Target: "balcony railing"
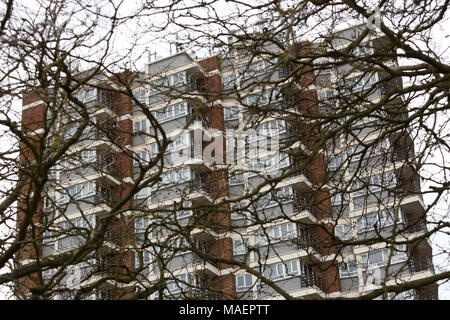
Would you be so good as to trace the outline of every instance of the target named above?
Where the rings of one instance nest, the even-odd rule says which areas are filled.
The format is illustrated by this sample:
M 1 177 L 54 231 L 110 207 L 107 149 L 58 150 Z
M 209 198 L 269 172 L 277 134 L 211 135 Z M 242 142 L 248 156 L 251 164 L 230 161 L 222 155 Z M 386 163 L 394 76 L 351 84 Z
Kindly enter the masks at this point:
M 101 139 L 114 140 L 115 137 L 114 136 L 112 132 L 112 129 L 107 129 L 99 130 L 101 129 L 96 129 L 95 132 L 95 139 Z
M 97 159 L 96 164 L 97 168 L 98 168 L 102 171 L 112 175 L 116 177 L 119 177 L 118 170 L 116 166 L 115 167 L 113 163 L 108 163 L 101 159 Z
M 95 107 L 104 107 L 109 109 L 115 113 L 117 108 L 116 108 L 112 101 L 112 95 L 108 93 L 103 92 L 99 92 L 96 97 L 96 98 L 86 103 L 89 105 Z
M 193 289 L 192 290 L 192 296 L 195 297 L 201 298 L 203 300 L 219 300 L 220 297 L 218 293 L 214 292 L 211 292 L 210 290 L 203 288 L 195 288 Z
M 289 128 L 280 134 L 280 142 L 286 144 L 289 142 L 292 143 L 299 141 L 301 142 L 299 139 L 300 136 L 301 138 L 302 133 L 299 129 L 293 128 Z M 302 143 L 302 147 L 304 147 L 308 149 L 309 151 L 309 147 L 304 143 Z
M 410 223 L 408 221 L 407 225 L 409 225 L 408 230 L 407 228 L 407 233 L 412 234 L 412 233 L 423 232 L 421 231 L 427 232 L 427 227 L 425 222 L 423 221 L 416 221 L 418 222 Z
M 204 118 L 198 115 L 193 115 L 192 113 L 188 113 L 186 116 L 186 122 L 191 123 L 193 124 L 197 122 L 201 122 L 203 127 L 210 127 L 209 122 Z
M 307 203 L 306 199 L 296 198 L 294 202 L 294 207 L 297 213 L 298 212 L 307 211 L 313 215 L 314 217 L 318 217 L 317 216 L 316 208 L 314 206 Z
M 407 182 L 404 184 L 402 188 L 403 192 L 407 191 L 413 193 L 419 193 L 421 196 L 420 192 L 421 194 L 420 186 L 419 182 L 415 181 L 411 183 Z
M 108 192 L 97 192 L 94 197 L 94 204 L 96 205 L 106 203 L 106 204 L 110 204 L 112 201 L 112 195 Z
M 317 287 L 323 291 L 324 289 L 324 284 L 322 279 L 315 273 L 313 272 L 309 272 L 305 274 L 300 276 L 301 287 L 303 288 L 307 288 L 315 286 Z
M 312 177 L 311 173 L 306 169 L 298 171 L 297 171 L 300 166 L 300 164 L 296 163 L 292 163 L 292 161 L 291 160 L 291 164 L 289 167 L 291 173 L 292 170 L 292 174 L 290 174 L 290 177 L 296 177 L 294 176 L 304 175 L 310 182 L 312 178 Z
M 395 161 L 400 161 L 409 160 L 411 161 L 415 159 L 414 156 L 413 152 L 402 150 L 398 150 L 394 151 L 394 157 L 393 157 Z
M 205 91 L 203 87 L 197 82 L 190 82 L 185 85 L 185 90 L 188 92 L 203 92 Z
M 110 222 L 104 234 L 104 240 L 105 240 L 120 246 L 121 244 L 121 236 L 122 230 L 120 225 L 118 224 L 112 223 Z M 101 219 L 97 219 L 96 225 L 96 229 L 99 229 L 101 226 Z
M 196 263 L 200 263 L 207 262 L 216 267 L 218 267 L 218 263 L 214 261 L 204 260 L 201 256 L 197 255 L 195 255 L 195 261 Z M 201 248 L 196 248 L 200 251 L 206 255 L 212 256 L 211 255 L 213 254 L 205 247 L 199 247 Z
M 213 191 L 211 187 L 207 186 L 203 178 L 198 178 L 188 182 L 190 191 L 197 191 L 201 190 L 204 191 L 209 194 L 212 195 Z
M 292 66 L 291 65 L 287 65 L 278 69 L 278 72 L 279 78 L 284 78 L 288 76 L 293 70 Z
M 402 87 L 402 83 L 401 80 L 397 79 L 396 79 L 389 81 L 382 84 L 381 89 L 382 94 L 386 94 L 391 92 L 396 89 Z
M 411 272 L 411 273 L 415 273 L 425 271 L 430 271 L 434 273 L 434 266 L 430 258 L 428 257 L 422 257 L 418 258 L 413 258 L 408 262 Z
M 299 249 L 303 249 L 312 248 L 317 250 L 318 247 L 317 242 L 312 236 L 309 232 L 303 231 L 299 237 L 298 238 L 298 245 Z

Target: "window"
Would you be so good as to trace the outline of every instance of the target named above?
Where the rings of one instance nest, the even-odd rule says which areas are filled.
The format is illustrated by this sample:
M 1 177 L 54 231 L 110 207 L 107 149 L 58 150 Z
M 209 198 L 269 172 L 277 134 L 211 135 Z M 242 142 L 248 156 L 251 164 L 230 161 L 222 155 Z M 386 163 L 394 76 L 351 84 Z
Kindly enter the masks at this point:
M 329 66 L 330 66 L 329 61 L 325 60 L 320 60 L 322 61 L 318 61 L 315 63 L 316 65 L 314 69 L 314 72 L 316 76 L 323 76 L 327 75 L 328 77 L 331 73 L 331 70 Z
M 247 252 L 248 238 L 239 238 L 241 239 L 237 239 L 233 240 L 233 254 L 236 255 L 241 255 L 246 253 Z
M 280 91 L 276 89 L 274 89 L 270 91 L 263 91 L 258 94 L 253 94 L 246 97 L 242 99 L 242 104 L 245 106 L 263 106 L 273 102 L 282 101 L 283 97 Z
M 390 292 L 388 294 L 388 299 L 391 300 L 415 300 L 416 298 L 416 294 L 413 288 L 409 290 L 398 293 Z
M 141 267 L 140 262 L 140 255 L 137 253 L 135 253 L 135 264 L 136 268 L 146 268 L 150 263 L 150 252 L 143 250 L 139 253 L 142 253 L 142 260 L 143 264 Z
M 84 102 L 88 102 L 93 100 L 97 98 L 96 97 L 97 89 L 93 88 L 94 89 L 89 89 L 85 91 Z
M 371 88 L 372 85 L 378 81 L 378 77 L 376 73 L 375 74 L 369 75 L 367 74 L 363 76 L 359 76 L 345 80 L 344 88 L 343 93 L 344 91 L 344 94 L 354 93 Z
M 363 147 L 361 146 L 349 146 L 346 151 L 347 153 L 347 158 L 349 162 L 355 162 L 360 160 L 363 156 L 363 151 L 362 153 Z
M 358 276 L 358 272 L 357 265 L 356 261 L 347 261 L 349 262 L 344 262 L 340 264 L 339 269 L 340 277 L 341 279 Z
M 186 79 L 187 80 L 186 74 L 185 72 L 182 72 L 175 74 L 154 81 L 153 80 L 152 91 L 162 91 L 168 88 L 165 87 L 172 87 L 179 86 L 187 83 Z
M 189 167 L 185 167 L 174 170 L 168 171 L 167 171 L 161 174 L 160 179 L 161 177 L 161 182 L 157 184 L 155 184 L 152 188 L 152 190 L 157 189 L 159 185 L 159 187 L 164 187 L 181 183 L 188 181 L 190 181 L 193 177 L 194 179 L 194 174 Z
M 364 254 L 361 254 L 362 264 L 365 268 L 370 269 L 386 266 L 389 258 L 390 252 L 390 248 L 382 250 L 376 251 Z M 392 255 L 391 260 L 391 264 L 395 264 L 407 260 L 408 256 L 407 256 L 405 244 L 400 246 L 395 246 Z
M 223 79 L 223 89 L 231 89 L 233 88 L 235 84 L 236 78 L 234 74 L 230 74 L 232 75 L 224 76 Z
M 244 176 L 242 172 L 238 171 L 234 172 L 229 172 L 229 184 L 230 186 L 235 185 L 239 185 L 244 183 Z
M 283 263 L 278 263 L 267 267 L 264 271 L 263 275 L 268 278 L 269 278 L 273 281 L 284 279 L 299 275 L 304 273 L 304 265 L 298 260 L 291 260 Z
M 318 100 L 321 102 L 323 102 L 331 100 L 334 98 L 334 94 L 333 91 L 322 91 L 318 93 Z
M 239 109 L 237 106 L 234 106 L 230 107 L 224 107 L 224 119 L 227 120 L 234 120 L 239 118 Z
M 45 230 L 42 235 L 42 243 L 45 244 L 49 244 L 53 243 L 56 239 L 56 233 L 50 230 Z
M 76 98 L 82 102 L 88 102 L 93 100 L 96 99 L 97 93 L 97 89 L 93 88 L 92 89 L 88 89 L 81 91 L 77 92 L 75 95 Z
M 168 281 L 167 284 L 167 289 L 168 293 L 172 294 L 180 292 L 186 290 L 188 287 L 188 285 L 195 285 L 194 280 L 192 276 L 192 274 L 183 274 L 177 277 L 178 281 L 172 280 Z
M 81 152 L 81 159 L 83 163 L 89 163 L 96 162 L 97 158 L 96 150 L 85 150 Z
M 237 275 L 236 278 L 236 291 L 239 292 L 247 291 L 252 285 L 252 277 L 250 274 L 246 274 L 244 275 Z
M 146 132 L 146 123 L 147 123 L 146 119 L 142 119 L 144 120 L 135 121 L 134 124 L 134 131 L 135 133 Z
M 374 147 L 374 154 L 379 155 L 383 155 L 387 153 L 387 152 L 391 150 L 391 144 L 389 139 L 387 138 L 381 141 L 375 146 Z
M 368 56 L 369 55 L 373 53 L 373 48 L 369 47 L 357 47 L 353 50 L 353 54 L 358 57 Z
M 74 218 L 76 219 L 71 220 L 71 222 L 74 226 L 75 227 L 79 229 L 89 229 L 87 230 L 94 228 L 96 224 L 96 217 L 93 215 L 89 215 L 85 217 Z
M 166 151 L 167 152 L 173 152 L 178 150 L 183 149 L 189 146 L 190 138 L 189 140 L 190 136 L 189 134 L 185 134 L 175 138 L 175 140 L 174 140 L 168 144 Z
M 51 198 L 47 196 L 44 196 L 43 201 L 43 207 L 44 209 L 48 209 L 51 208 L 53 202 Z
M 369 117 L 357 118 L 351 125 L 352 128 L 361 127 L 363 127 L 370 123 L 378 121 L 376 117 L 372 117 L 368 116 Z
M 359 181 L 355 181 L 352 186 L 352 191 L 353 189 L 352 196 L 355 197 L 360 197 L 369 194 L 384 191 L 387 189 L 395 187 L 397 182 L 396 177 L 394 172 L 389 172 L 381 175 L 377 175 L 364 178 L 360 179 Z
M 394 224 L 395 211 L 393 208 L 388 210 L 384 210 L 377 212 L 372 212 L 365 215 L 358 219 L 357 226 L 358 233 L 366 232 L 374 229 L 376 224 L 379 230 L 386 227 L 390 226 Z M 402 215 L 400 210 L 398 218 L 398 222 L 402 221 Z
M 66 191 L 61 192 L 59 202 L 61 203 L 65 203 L 69 202 L 71 198 L 72 198 L 76 200 L 85 198 L 96 194 L 96 184 L 93 182 L 88 182 L 81 184 L 73 186 L 72 186 Z
M 270 243 L 274 243 L 278 241 L 286 240 L 291 239 L 297 237 L 299 233 L 299 229 L 296 223 L 285 223 L 273 227 L 267 228 L 264 233 L 264 230 L 257 231 L 255 235 L 255 245 L 264 245 Z
M 262 73 L 267 69 L 271 68 L 271 66 L 276 62 L 274 61 L 259 61 L 246 66 L 240 68 L 240 73 L 243 79 L 248 79 L 253 77 Z
M 357 198 L 366 195 L 367 191 L 366 189 L 367 187 L 367 183 L 363 181 L 359 180 L 360 181 L 355 181 L 352 185 L 352 191 L 353 189 L 352 196 L 353 198 Z
M 146 93 L 145 89 L 140 89 L 134 93 L 134 97 L 142 104 L 146 104 Z
M 42 272 L 42 276 L 44 280 L 48 280 L 52 278 L 56 272 L 56 269 L 46 269 L 48 270 L 43 270 Z
M 232 220 L 246 219 L 247 218 L 245 210 L 245 209 L 248 204 L 249 203 L 243 202 L 239 202 L 241 203 L 230 204 L 231 210 L 232 210 L 231 217 Z
M 78 125 L 74 124 L 76 125 L 71 125 L 67 128 L 66 129 L 64 135 L 64 139 L 69 139 L 75 135 L 78 129 Z
M 159 123 L 163 123 L 184 116 L 188 114 L 188 106 L 186 102 L 182 102 L 177 104 L 169 106 L 161 110 L 157 111 L 153 111 L 152 114 Z
M 145 187 L 141 189 L 135 194 L 135 199 L 143 199 L 147 197 L 149 193 L 149 188 L 147 187 Z
M 288 155 L 284 153 L 279 153 L 278 156 L 272 157 L 268 159 L 264 160 L 253 160 L 249 161 L 249 170 L 256 171 L 256 172 L 248 172 L 249 176 L 252 176 L 257 175 L 257 172 L 263 172 L 263 171 L 268 172 L 282 168 L 287 167 L 290 165 L 290 160 L 289 155 Z
M 185 248 L 189 247 L 189 245 L 186 239 L 182 237 L 176 237 L 178 238 L 169 239 L 165 245 L 163 246 L 159 246 L 157 245 L 154 247 L 155 253 L 160 255 L 164 258 L 168 258 L 169 257 L 182 255 L 191 252 Z
M 138 233 L 142 233 L 146 231 L 149 225 L 149 219 L 145 217 L 139 217 L 135 219 L 135 232 Z
M 177 219 L 181 219 L 189 217 L 193 215 L 193 210 L 178 210 L 177 209 L 176 214 Z
M 168 144 L 165 150 L 165 154 L 181 150 L 186 148 L 190 146 L 190 135 L 188 134 L 184 134 L 182 135 L 177 137 L 172 141 Z M 157 143 L 155 142 L 150 145 L 150 149 L 151 157 L 153 158 L 157 156 L 159 152 L 159 148 Z
M 261 138 L 267 137 L 271 137 L 279 135 L 285 132 L 286 130 L 286 124 L 284 120 L 275 120 L 277 121 L 272 121 L 264 123 L 258 125 L 253 134 L 249 136 L 249 140 L 252 141 L 257 140 Z
M 261 197 L 255 202 L 256 208 L 260 209 L 263 208 L 267 208 L 279 205 L 290 201 L 293 200 L 293 191 L 292 187 L 288 186 L 289 187 L 284 187 L 277 189 L 272 193 L 265 194 L 265 195 Z
M 342 163 L 342 155 L 334 155 L 334 156 L 327 158 L 327 162 L 328 170 L 330 171 L 334 171 L 341 167 Z
M 292 200 L 293 198 L 293 190 L 291 186 L 287 186 L 289 187 L 283 187 L 279 189 L 276 190 L 275 197 L 278 201 L 286 202 Z
M 135 153 L 135 157 L 133 160 L 133 164 L 134 166 L 145 165 L 145 162 L 147 162 L 147 152 L 145 151 L 138 151 L 136 152 Z
M 334 193 L 331 197 L 331 205 L 334 206 L 341 206 L 349 203 L 349 194 L 347 193 Z
M 336 225 L 335 228 L 335 233 L 336 237 L 342 240 L 349 240 L 353 238 L 352 228 L 350 224 L 344 224 L 340 225 Z

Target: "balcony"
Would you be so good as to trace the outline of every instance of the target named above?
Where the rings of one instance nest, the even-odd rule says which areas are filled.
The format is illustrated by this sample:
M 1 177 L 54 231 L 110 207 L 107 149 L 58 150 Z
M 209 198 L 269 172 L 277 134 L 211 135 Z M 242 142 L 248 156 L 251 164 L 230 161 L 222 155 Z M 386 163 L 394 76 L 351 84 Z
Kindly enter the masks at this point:
M 95 164 L 98 169 L 107 174 L 111 175 L 116 178 L 119 178 L 119 171 L 115 165 L 111 162 L 106 162 L 105 160 L 101 159 L 97 159 L 96 163 Z
M 118 223 L 114 221 L 110 221 L 104 233 L 104 238 L 103 236 L 104 241 L 103 243 L 102 250 L 108 252 L 121 246 L 122 242 L 122 226 Z M 96 226 L 95 228 L 97 232 L 101 227 L 102 225 L 102 219 L 98 217 L 97 216 L 96 222 Z
M 411 273 L 416 273 L 420 272 L 429 271 L 433 273 L 434 274 L 435 273 L 434 266 L 430 258 L 428 257 L 422 257 L 418 258 L 411 258 L 409 262 L 408 263 Z
M 197 92 L 200 93 L 205 91 L 205 90 L 200 84 L 198 81 L 194 81 L 192 82 L 188 82 L 185 86 L 185 91 L 190 92 L 188 93 L 193 93 Z
M 194 125 L 197 126 L 201 126 L 201 128 L 205 129 L 210 128 L 210 125 L 208 120 L 202 116 L 193 114 L 194 113 L 189 112 L 186 116 L 185 118 L 186 120 L 186 124 Z
M 409 234 L 417 233 L 422 232 L 427 232 L 427 226 L 425 222 L 423 221 L 418 221 L 416 222 L 407 222 L 407 228 L 406 232 Z
M 204 182 L 206 181 L 202 178 L 197 178 L 188 182 L 189 188 L 191 192 L 200 191 L 202 191 L 212 198 L 213 194 L 213 189 Z
M 202 176 L 197 174 L 192 180 L 175 181 L 160 185 L 154 185 L 151 190 L 150 201 L 149 205 L 151 208 L 171 205 L 174 199 L 182 197 L 186 200 L 196 201 L 200 204 L 205 203 L 211 203 L 213 200 L 213 189 L 206 184 Z
M 112 128 L 102 129 L 96 128 L 95 131 L 95 139 L 114 140 L 115 138 L 115 137 L 112 131 L 114 129 Z
M 413 152 L 404 150 L 397 150 L 393 152 L 393 157 L 395 161 L 406 161 L 415 162 L 415 156 Z
M 324 284 L 322 278 L 318 276 L 315 272 L 309 272 L 304 275 L 302 275 L 299 277 L 301 285 L 301 288 L 305 288 L 316 287 L 322 291 L 324 291 Z
M 293 217 L 293 219 L 302 223 L 315 223 L 317 218 L 317 214 L 316 209 L 313 205 L 308 204 L 307 200 L 303 198 L 296 198 L 294 201 L 294 205 L 295 217 Z
M 299 136 L 300 138 L 304 133 L 305 132 L 296 128 L 287 128 L 286 131 L 280 134 L 280 144 L 282 148 L 297 150 L 300 150 L 304 152 L 309 152 L 310 150 L 306 144 L 299 140 Z
M 117 115 L 117 106 L 113 103 L 112 98 L 112 94 L 108 92 L 103 91 L 99 91 L 96 98 L 90 102 L 87 103 L 88 107 L 94 109 L 95 114 L 97 117 L 108 116 L 113 116 Z
M 288 173 L 286 180 L 289 179 L 289 181 L 297 191 L 303 192 L 311 190 L 311 186 L 312 176 L 310 172 L 306 169 L 300 170 L 301 164 L 297 163 L 292 163 L 292 159 L 290 164 L 289 169 L 286 173 Z
M 94 202 L 94 205 L 106 204 L 109 205 L 112 203 L 112 194 L 105 190 L 101 191 L 99 191 L 95 194 L 93 204 Z
M 402 88 L 402 83 L 401 79 L 396 78 L 396 79 L 391 80 L 382 84 L 381 90 L 381 94 L 385 95 L 386 94 L 390 94 L 395 90 L 398 88 Z
M 217 237 L 216 233 L 212 229 L 213 224 L 212 223 L 208 216 L 208 212 L 200 210 L 195 210 L 192 219 L 192 226 L 194 227 L 191 232 L 192 236 L 202 241 L 211 241 Z
M 280 67 L 278 70 L 278 75 L 280 79 L 283 78 L 287 77 L 293 70 L 292 66 L 290 65 L 285 65 L 287 66 Z
M 420 217 L 425 211 L 425 207 L 422 194 L 418 192 L 420 192 L 419 183 L 414 183 L 408 190 L 406 196 L 402 193 L 406 192 L 406 187 L 399 190 L 395 195 L 395 200 L 402 210 L 406 212 L 414 213 L 414 216 Z
M 198 270 L 199 274 L 203 274 L 207 276 L 212 276 L 212 277 L 220 275 L 219 274 L 219 264 L 214 261 L 205 260 L 200 256 L 196 254 L 194 254 L 194 263 L 196 264 L 195 269 Z M 196 248 L 204 254 L 208 256 L 213 256 L 213 254 L 208 250 L 207 245 L 201 245 Z
M 294 297 L 318 297 L 324 295 L 324 284 L 322 279 L 314 272 L 309 271 L 304 274 L 295 277 L 291 277 L 280 279 L 275 282 L 280 288 L 284 290 L 290 294 Z M 279 293 L 269 286 L 265 284 L 260 284 L 257 289 L 258 291 L 258 299 L 268 299 L 275 298 L 279 297 Z
M 220 297 L 219 293 L 214 292 L 205 288 L 193 288 L 192 291 L 192 297 L 195 298 L 202 300 L 218 300 L 221 298 Z
M 298 237 L 297 244 L 299 249 L 306 249 L 311 248 L 316 249 L 318 248 L 317 243 L 317 242 L 310 233 L 306 231 L 302 231 L 300 236 Z

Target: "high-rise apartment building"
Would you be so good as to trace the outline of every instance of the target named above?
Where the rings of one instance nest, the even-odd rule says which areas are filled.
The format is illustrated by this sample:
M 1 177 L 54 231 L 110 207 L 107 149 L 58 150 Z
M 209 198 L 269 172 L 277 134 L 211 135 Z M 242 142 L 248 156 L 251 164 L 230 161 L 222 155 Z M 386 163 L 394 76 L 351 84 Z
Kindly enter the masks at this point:
M 414 141 L 408 130 L 389 131 L 377 125 L 381 115 L 369 113 L 343 134 L 331 136 L 324 151 L 315 150 L 316 138 L 338 126 L 339 121 L 319 122 L 317 115 L 334 115 L 346 97 L 362 110 L 365 101 L 377 102 L 383 94 L 401 85 L 401 79 L 394 78 L 380 87 L 371 86 L 387 75 L 381 71 L 363 73 L 349 64 L 340 64 L 340 68 L 328 68 L 329 58 L 319 59 L 300 70 L 294 63 L 275 58 L 280 55 L 273 47 L 266 56 L 253 57 L 231 37 L 233 51 L 225 58 L 215 56 L 199 61 L 185 51 L 151 61 L 141 73 L 125 73 L 117 78 L 93 77 L 86 86 L 76 87 L 77 100 L 66 101 L 58 92 L 31 93 L 23 99 L 22 131 L 37 137 L 37 145 L 44 134 L 43 152 L 60 152 L 66 140 L 79 139 L 51 169 L 42 205 L 37 211 L 35 237 L 44 228 L 42 244 L 22 249 L 23 261 L 38 256 L 45 257 L 83 246 L 102 227 L 106 232 L 100 246 L 67 269 L 68 274 L 58 274 L 58 268 L 47 268 L 42 274 L 44 282 L 61 281 L 51 298 L 116 298 L 150 288 L 148 299 L 279 299 L 286 293 L 297 299 L 357 297 L 380 287 L 385 279 L 387 285 L 428 277 L 434 273 L 430 245 L 426 239 L 388 247 L 382 242 L 363 241 L 377 236 L 407 240 L 422 236 L 426 229 L 419 177 L 408 165 L 414 161 Z M 361 56 L 387 47 L 387 40 L 373 31 L 354 52 Z M 419 290 L 406 291 L 395 298 L 437 299 L 437 286 L 429 285 Z M 408 115 L 400 96 L 385 102 L 384 115 L 395 118 Z M 334 49 L 344 48 L 358 33 L 358 26 L 333 35 L 331 42 Z M 300 57 L 321 46 L 303 42 L 293 46 Z M 115 91 L 131 79 L 135 101 Z M 108 275 L 106 280 L 84 295 L 79 290 Z M 17 286 L 17 295 L 29 293 L 22 285 L 31 285 L 28 279 Z M 23 152 L 21 161 L 34 161 L 34 154 Z M 141 188 L 134 197 L 126 197 L 136 183 Z M 358 241 L 358 245 L 344 246 L 345 241 Z M 334 241 L 331 233 L 344 242 Z M 396 59 L 384 63 L 397 64 Z M 226 263 L 231 258 L 237 263 Z

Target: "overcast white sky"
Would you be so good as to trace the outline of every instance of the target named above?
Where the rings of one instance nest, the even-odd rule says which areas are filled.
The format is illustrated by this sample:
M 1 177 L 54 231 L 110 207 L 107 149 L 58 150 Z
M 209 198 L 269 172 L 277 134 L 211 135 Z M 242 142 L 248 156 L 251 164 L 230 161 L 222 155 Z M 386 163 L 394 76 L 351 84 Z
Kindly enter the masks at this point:
M 129 43 L 135 41 L 140 45 L 133 50 L 133 54 L 128 60 L 133 61 L 138 56 L 142 56 L 134 66 L 142 70 L 147 60 L 147 56 L 142 54 L 147 48 L 152 52 L 156 51 L 158 55 L 165 56 L 169 54 L 169 43 L 163 39 L 153 40 L 151 36 L 147 37 L 133 38 L 133 34 L 142 34 L 142 29 L 139 23 L 135 23 L 128 25 L 118 34 L 115 40 L 116 49 L 122 52 L 129 49 Z M 450 60 L 450 52 L 448 51 L 450 39 L 450 21 L 447 19 L 441 26 L 437 26 L 433 31 L 436 48 L 441 48 L 440 54 L 449 64 Z M 449 250 L 450 246 L 449 237 L 441 234 L 431 238 L 435 254 L 440 251 L 439 245 Z M 448 255 L 437 255 L 434 261 L 438 270 L 442 266 L 445 268 L 449 268 L 450 263 Z M 450 282 L 440 286 L 440 299 L 450 299 Z M 449 204 L 442 201 L 437 207 L 440 213 L 448 218 Z M 27 14 L 30 14 L 32 9 L 38 7 L 31 1 L 18 1 L 19 4 L 27 6 Z M 0 136 L 0 150 L 8 150 L 10 144 L 5 136 Z M 123 10 L 131 11 L 136 8 L 134 2 L 127 0 Z M 17 101 L 13 107 L 17 111 L 17 115 L 20 115 L 21 107 L 21 102 Z M 206 56 L 206 52 L 195 53 L 200 57 Z M 437 155 L 436 161 L 443 161 L 442 155 Z M 431 198 L 426 196 L 424 201 L 431 204 Z M 431 168 L 431 174 L 442 174 L 442 172 L 433 172 L 434 168 Z M 2 295 L 0 286 L 0 298 L 6 298 Z M 429 189 L 428 184 L 422 187 Z M 446 166 L 450 168 L 448 160 Z M 162 21 L 166 18 L 161 17 Z M 142 1 L 136 1 L 137 4 Z M 445 158 L 450 160 L 450 157 Z

